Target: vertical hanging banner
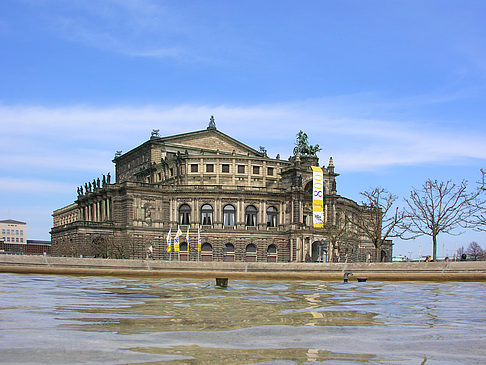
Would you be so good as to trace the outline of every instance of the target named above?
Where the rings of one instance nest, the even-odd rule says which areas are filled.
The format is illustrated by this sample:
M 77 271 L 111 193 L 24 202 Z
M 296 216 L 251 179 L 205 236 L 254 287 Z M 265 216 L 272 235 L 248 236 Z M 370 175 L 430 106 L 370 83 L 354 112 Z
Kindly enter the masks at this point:
M 311 166 L 313 171 L 313 228 L 324 228 L 323 200 L 324 191 L 323 176 L 323 172 L 321 168 L 316 166 Z
M 200 230 L 200 226 L 198 226 L 198 253 L 201 252 L 201 241 Z
M 179 225 L 176 234 L 174 238 L 174 252 L 177 253 L 179 252 L 179 238 L 182 234 L 182 230 L 181 232 Z
M 167 252 L 171 252 L 171 229 L 170 229 L 167 236 L 167 246 L 166 250 Z
M 190 252 L 189 236 L 189 225 L 187 228 L 186 236 L 187 248 L 187 252 Z

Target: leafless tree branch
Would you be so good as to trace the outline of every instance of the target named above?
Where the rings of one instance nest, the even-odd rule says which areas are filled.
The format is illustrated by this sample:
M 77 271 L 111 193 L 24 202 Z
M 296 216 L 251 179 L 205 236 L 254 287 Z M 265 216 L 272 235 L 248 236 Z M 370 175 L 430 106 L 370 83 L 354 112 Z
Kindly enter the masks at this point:
M 406 211 L 406 221 L 407 230 L 412 233 L 418 235 L 426 235 L 432 237 L 433 243 L 433 259 L 436 260 L 437 242 L 437 237 L 440 233 L 451 234 L 458 234 L 458 229 L 473 226 L 471 219 L 477 212 L 478 208 L 475 203 L 479 194 L 478 192 L 469 193 L 467 190 L 467 181 L 463 180 L 460 184 L 456 184 L 450 181 L 443 182 L 429 179 L 423 185 L 421 189 L 413 188 L 408 199 L 404 199 L 407 206 Z
M 376 251 L 376 260 L 380 261 L 381 250 L 380 249 L 385 240 L 395 237 L 401 237 L 405 230 L 401 224 L 404 220 L 405 216 L 403 211 L 399 210 L 398 207 L 394 207 L 397 197 L 385 189 L 380 187 L 359 193 L 365 198 L 362 203 L 363 209 L 363 214 L 354 223 L 360 232 L 370 240 L 374 244 Z

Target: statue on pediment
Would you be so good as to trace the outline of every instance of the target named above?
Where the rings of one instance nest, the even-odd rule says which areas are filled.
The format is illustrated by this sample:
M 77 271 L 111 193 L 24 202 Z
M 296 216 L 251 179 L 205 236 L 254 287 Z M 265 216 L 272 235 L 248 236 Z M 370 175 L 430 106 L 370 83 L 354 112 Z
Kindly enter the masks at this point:
M 216 128 L 215 120 L 214 116 L 211 115 L 208 127 L 206 128 L 209 130 L 215 130 Z

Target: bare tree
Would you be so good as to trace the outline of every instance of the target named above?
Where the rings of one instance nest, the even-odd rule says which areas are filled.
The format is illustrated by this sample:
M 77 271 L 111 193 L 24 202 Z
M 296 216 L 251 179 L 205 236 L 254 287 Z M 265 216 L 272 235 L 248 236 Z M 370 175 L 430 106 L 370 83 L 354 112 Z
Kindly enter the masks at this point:
M 364 197 L 363 206 L 363 214 L 354 221 L 360 232 L 370 240 L 374 244 L 376 261 L 382 261 L 381 250 L 384 241 L 396 237 L 401 237 L 405 229 L 403 226 L 404 217 L 404 212 L 393 206 L 398 197 L 381 187 L 376 187 L 360 193 Z
M 476 199 L 475 204 L 476 211 L 471 217 L 471 223 L 477 230 L 482 231 L 486 231 L 486 202 L 483 196 L 486 192 L 486 172 L 481 168 L 482 179 L 478 183 L 478 195 Z
M 330 255 L 328 260 L 333 260 L 335 253 L 337 257 L 339 257 L 341 249 L 342 244 L 353 239 L 357 240 L 357 235 L 350 231 L 349 226 L 351 221 L 347 215 L 344 212 L 342 215 L 338 215 L 335 222 L 327 222 L 324 226 L 324 235 L 328 238 L 330 246 L 329 249 Z
M 483 256 L 484 252 L 483 250 L 477 242 L 474 241 L 470 243 L 465 252 L 467 255 L 475 261 L 479 259 Z
M 93 240 L 90 247 L 91 249 L 91 254 L 96 257 L 105 258 L 119 259 L 123 259 L 134 258 L 137 253 L 137 247 L 136 242 L 132 238 L 125 234 L 126 235 L 115 235 L 99 236 L 94 239 Z
M 437 245 L 437 237 L 440 233 L 451 234 L 458 234 L 457 229 L 469 227 L 470 223 L 470 219 L 478 209 L 473 204 L 479 193 L 468 193 L 467 188 L 467 181 L 464 180 L 458 185 L 450 181 L 444 182 L 429 179 L 425 182 L 420 190 L 415 188 L 411 190 L 409 199 L 404 199 L 407 205 L 406 214 L 407 218 L 406 222 L 409 233 L 410 232 L 416 235 L 414 237 L 425 235 L 432 237 L 433 245 L 433 260 L 436 261 Z
M 460 259 L 463 254 L 465 253 L 465 249 L 464 246 L 462 246 L 458 248 L 456 252 L 457 257 Z

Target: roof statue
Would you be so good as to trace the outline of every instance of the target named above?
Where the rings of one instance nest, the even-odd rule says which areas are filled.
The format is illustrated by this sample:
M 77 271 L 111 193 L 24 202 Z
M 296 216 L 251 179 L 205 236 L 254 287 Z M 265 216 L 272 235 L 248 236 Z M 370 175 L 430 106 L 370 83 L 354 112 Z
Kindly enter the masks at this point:
M 216 126 L 214 116 L 211 115 L 208 127 L 207 128 L 208 130 L 215 129 L 216 129 Z
M 298 155 L 316 156 L 317 151 L 318 152 L 322 150 L 321 149 L 317 143 L 315 146 L 309 145 L 308 141 L 308 137 L 306 133 L 301 130 L 298 132 L 297 137 L 295 144 L 296 146 L 293 151 L 295 156 L 296 155 L 300 154 Z
M 160 137 L 159 132 L 161 131 L 158 129 L 153 129 L 151 133 L 151 137 Z

